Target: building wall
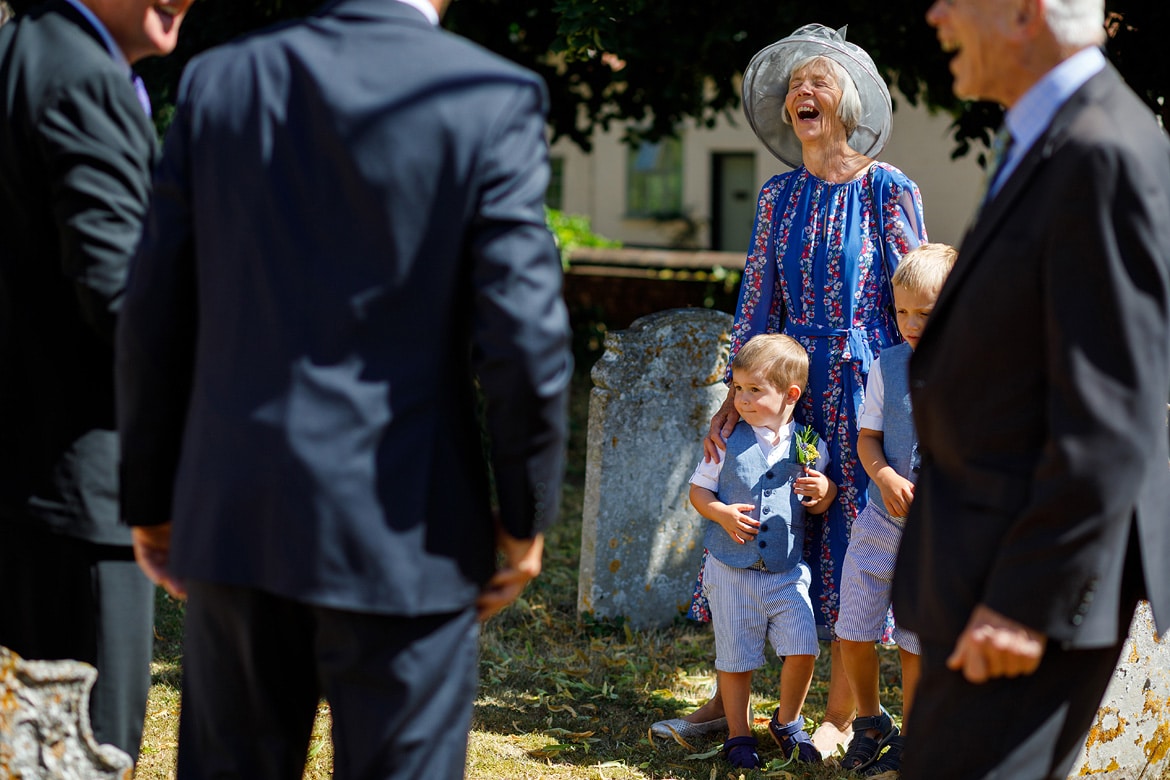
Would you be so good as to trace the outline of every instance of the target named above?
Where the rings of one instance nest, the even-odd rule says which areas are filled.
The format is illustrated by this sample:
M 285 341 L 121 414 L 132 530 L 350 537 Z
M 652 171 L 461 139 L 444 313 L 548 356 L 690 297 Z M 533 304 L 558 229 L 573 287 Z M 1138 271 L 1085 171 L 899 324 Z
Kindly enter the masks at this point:
M 951 161 L 953 143 L 948 134 L 950 115 L 931 113 L 922 106 L 914 106 L 895 92 L 894 130 L 890 142 L 879 158 L 903 170 L 922 190 L 928 234 L 932 240 L 959 244 L 982 188 L 982 172 L 972 156 Z M 685 226 L 679 222 L 661 224 L 645 219 L 630 219 L 625 216 L 627 148 L 620 140 L 621 130 L 595 134 L 593 152 L 587 155 L 566 139 L 558 140 L 551 153 L 564 159 L 562 207 L 566 212 L 589 215 L 596 233 L 629 245 L 672 246 Z M 683 209 L 698 226 L 693 246 L 710 249 L 712 153 L 745 152 L 754 154 L 758 190 L 771 176 L 789 169 L 761 147 L 741 113 L 732 118 L 721 117 L 714 129 L 685 127 L 681 135 L 684 150 Z M 745 235 L 742 242 L 745 248 L 750 237 Z

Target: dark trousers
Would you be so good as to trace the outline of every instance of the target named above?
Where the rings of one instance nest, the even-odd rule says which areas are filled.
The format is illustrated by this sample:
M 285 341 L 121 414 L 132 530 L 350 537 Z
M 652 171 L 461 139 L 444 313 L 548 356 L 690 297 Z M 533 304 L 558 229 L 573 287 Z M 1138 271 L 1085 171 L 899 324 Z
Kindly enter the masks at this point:
M 1121 645 L 1103 649 L 1068 651 L 1050 645 L 1038 670 L 1033 675 L 996 679 L 980 685 L 969 684 L 960 674 L 944 667 L 952 647 L 923 645 L 922 674 L 906 734 L 906 748 L 901 770 L 901 780 L 976 780 L 1065 780 L 1080 751 L 1120 655 Z
M 178 779 L 301 780 L 315 712 L 321 696 L 329 701 L 333 722 L 334 778 L 368 780 L 429 778 L 455 780 L 463 777 L 473 701 L 477 684 L 478 628 L 474 610 L 413 618 L 357 613 L 307 605 L 252 589 L 189 581 L 184 648 L 184 674 L 178 761 Z
M 96 742 L 114 744 L 137 761 L 150 683 L 150 663 L 153 647 L 153 609 L 155 589 L 136 564 L 130 547 L 98 545 L 22 526 L 5 526 L 0 536 L 0 644 L 30 660 L 73 659 L 95 665 L 98 675 L 88 703 Z
M 998 678 L 976 686 L 944 665 L 953 647 L 923 642 L 922 672 L 906 734 L 906 747 L 901 769 L 901 780 L 1049 780 L 1065 780 L 1076 760 L 1118 662 L 1138 600 L 1144 596 L 1136 528 L 1131 533 L 1118 616 L 1120 635 L 1112 646 L 1085 650 L 1065 649 L 1050 641 L 1037 672 L 1014 678 Z

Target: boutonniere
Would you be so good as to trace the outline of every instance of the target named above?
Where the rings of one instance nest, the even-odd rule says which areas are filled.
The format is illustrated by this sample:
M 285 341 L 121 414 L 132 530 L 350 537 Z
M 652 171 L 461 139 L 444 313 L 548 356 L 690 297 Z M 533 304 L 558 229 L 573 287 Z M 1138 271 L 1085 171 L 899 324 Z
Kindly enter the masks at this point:
M 803 466 L 810 467 L 816 463 L 819 454 L 818 450 L 819 436 L 811 427 L 806 425 L 797 429 L 795 433 L 797 446 L 797 460 Z

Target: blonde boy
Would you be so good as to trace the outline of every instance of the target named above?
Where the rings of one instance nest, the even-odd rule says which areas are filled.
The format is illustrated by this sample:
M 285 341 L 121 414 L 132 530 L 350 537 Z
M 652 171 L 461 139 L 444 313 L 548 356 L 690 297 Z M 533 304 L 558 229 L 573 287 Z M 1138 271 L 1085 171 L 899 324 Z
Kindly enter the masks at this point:
M 736 768 L 756 768 L 760 763 L 749 717 L 752 672 L 765 664 L 765 647 L 768 641 L 783 659 L 780 702 L 769 725 L 770 733 L 787 755 L 797 750 L 800 760 L 819 761 L 820 755 L 803 729 L 804 721 L 800 714 L 811 680 L 818 647 L 814 614 L 808 591 L 812 574 L 802 558 L 805 513 L 823 514 L 835 497 L 838 489 L 823 472 L 829 457 L 821 444 L 811 467 L 801 465 L 793 412 L 807 382 L 809 358 L 799 343 L 784 334 L 757 335 L 740 349 L 731 365 L 736 407 L 741 419 L 727 441 L 726 456 L 719 461 L 701 460 L 691 479 L 690 499 L 701 515 L 711 521 L 703 541 L 710 554 L 704 574 L 704 589 L 711 606 L 716 645 L 716 667 L 730 735 L 723 752 Z
M 919 340 L 941 288 L 954 263 L 957 251 L 945 244 L 923 244 L 903 257 L 892 278 L 897 324 L 905 343 L 885 349 L 871 367 L 863 406 L 859 412 L 858 455 L 870 479 L 867 504 L 853 523 L 850 541 L 843 564 L 839 617 L 835 626 L 847 674 L 859 708 L 853 723 L 853 738 L 841 764 L 844 769 L 866 776 L 899 769 L 904 740 L 879 701 L 879 664 L 874 641 L 880 640 L 891 601 L 891 583 L 898 544 L 913 495 L 917 468 L 917 442 L 911 414 L 908 369 L 910 357 Z M 919 642 L 913 633 L 896 627 L 894 636 L 901 654 L 904 722 L 911 707 L 919 674 Z

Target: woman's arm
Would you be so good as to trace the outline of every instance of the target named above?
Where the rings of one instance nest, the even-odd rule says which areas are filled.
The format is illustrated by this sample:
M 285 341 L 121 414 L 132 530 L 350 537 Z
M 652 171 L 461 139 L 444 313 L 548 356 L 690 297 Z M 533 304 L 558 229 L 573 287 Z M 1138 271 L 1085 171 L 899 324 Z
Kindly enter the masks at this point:
M 708 461 L 720 462 L 721 458 L 720 451 L 726 449 L 726 440 L 734 429 L 740 418 L 734 406 L 735 387 L 729 387 L 727 395 L 720 408 L 712 418 L 707 436 L 703 439 L 704 458 Z

